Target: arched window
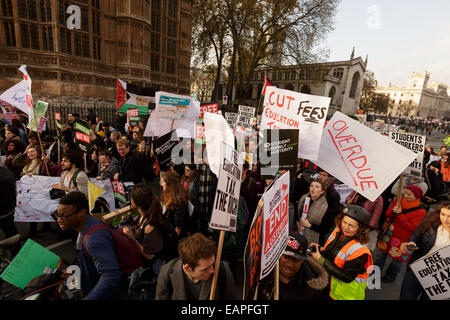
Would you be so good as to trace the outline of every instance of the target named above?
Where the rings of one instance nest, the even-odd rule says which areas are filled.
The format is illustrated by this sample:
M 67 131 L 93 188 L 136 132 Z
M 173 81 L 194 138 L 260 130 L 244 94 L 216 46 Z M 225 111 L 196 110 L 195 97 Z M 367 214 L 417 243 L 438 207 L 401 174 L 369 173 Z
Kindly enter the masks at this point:
M 351 98 L 355 98 L 356 90 L 357 87 L 360 79 L 360 74 L 359 72 L 355 72 L 353 76 L 352 81 L 351 88 L 349 96 Z
M 309 86 L 308 85 L 304 85 L 301 87 L 301 91 L 299 92 L 307 94 L 311 94 L 311 90 Z
M 285 87 L 286 90 L 290 90 L 293 91 L 294 90 L 294 86 L 291 84 L 287 84 Z
M 334 103 L 333 102 L 334 97 L 336 92 L 336 89 L 334 85 L 330 90 L 329 93 L 329 95 L 328 95 L 331 99 L 330 104 Z

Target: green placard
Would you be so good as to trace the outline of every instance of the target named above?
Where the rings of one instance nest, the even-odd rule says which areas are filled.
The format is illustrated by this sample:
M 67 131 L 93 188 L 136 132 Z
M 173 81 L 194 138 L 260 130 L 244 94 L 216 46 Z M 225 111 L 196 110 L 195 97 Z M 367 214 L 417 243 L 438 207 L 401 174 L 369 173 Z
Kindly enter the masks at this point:
M 55 254 L 51 251 L 47 249 L 30 239 L 28 239 L 14 259 L 0 276 L 4 280 L 22 289 L 24 289 L 27 283 L 35 277 L 44 274 L 45 267 L 47 267 L 53 270 L 57 267 L 60 257 Z

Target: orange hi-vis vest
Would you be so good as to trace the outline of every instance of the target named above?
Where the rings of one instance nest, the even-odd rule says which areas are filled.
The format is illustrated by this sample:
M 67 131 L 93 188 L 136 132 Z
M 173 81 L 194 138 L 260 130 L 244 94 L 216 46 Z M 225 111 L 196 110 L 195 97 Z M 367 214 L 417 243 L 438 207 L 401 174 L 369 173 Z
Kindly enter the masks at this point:
M 344 268 L 345 262 L 353 260 L 367 253 L 368 257 L 365 267 L 365 272 L 357 275 L 355 279 L 349 283 L 346 283 L 332 276 L 330 284 L 330 297 L 335 300 L 364 300 L 365 296 L 365 291 L 369 275 L 372 271 L 373 267 L 373 262 L 371 253 L 367 245 L 363 245 L 355 239 L 353 239 L 343 246 L 334 259 L 334 264 L 340 268 Z M 340 231 L 340 229 L 336 227 L 327 240 L 324 247 L 325 248 L 333 241 L 336 239 L 337 235 Z

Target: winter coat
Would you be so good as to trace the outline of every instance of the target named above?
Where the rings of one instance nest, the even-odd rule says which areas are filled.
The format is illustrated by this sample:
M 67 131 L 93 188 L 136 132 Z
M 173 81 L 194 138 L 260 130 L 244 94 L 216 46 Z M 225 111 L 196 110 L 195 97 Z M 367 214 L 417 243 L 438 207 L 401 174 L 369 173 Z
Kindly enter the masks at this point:
M 114 175 L 120 171 L 119 161 L 114 158 L 111 158 L 110 160 L 110 164 L 105 168 L 104 169 L 100 163 L 98 165 L 98 172 L 99 174 L 102 178 L 104 180 L 114 179 Z
M 446 182 L 450 182 L 450 167 L 449 165 L 446 169 L 445 164 L 445 162 L 441 162 L 441 172 L 443 177 L 443 181 Z
M 329 281 L 329 276 L 323 266 L 322 266 L 309 256 L 302 264 L 294 279 L 287 284 L 280 281 L 279 284 L 279 300 L 304 300 L 308 301 L 317 300 L 327 300 L 328 293 L 327 289 Z M 263 279 L 260 283 L 258 291 L 258 300 L 272 300 L 274 291 L 273 279 L 274 271 L 272 271 L 268 276 Z
M 329 233 L 329 230 L 323 230 L 321 227 L 321 223 L 326 213 L 327 213 L 328 205 L 325 194 L 322 194 L 319 198 L 314 201 L 311 199 L 309 208 L 307 216 L 307 219 L 312 226 L 309 228 L 304 227 L 304 235 L 307 239 L 309 243 L 313 242 L 318 244 L 321 233 L 323 237 L 324 233 Z M 310 195 L 309 194 L 303 195 L 299 202 L 298 211 L 298 217 L 297 221 L 300 221 L 302 214 L 305 198 Z
M 393 211 L 397 201 L 396 198 L 386 212 L 386 217 L 387 221 L 393 219 L 389 228 L 382 238 L 377 244 L 377 246 L 381 251 L 386 253 L 394 259 L 398 261 L 408 261 L 410 257 L 407 255 L 402 253 L 400 249 L 400 244 L 408 241 L 408 240 L 414 231 L 418 226 L 427 213 L 423 206 L 406 213 L 403 213 L 406 209 L 402 207 L 402 213 L 400 214 L 396 215 Z

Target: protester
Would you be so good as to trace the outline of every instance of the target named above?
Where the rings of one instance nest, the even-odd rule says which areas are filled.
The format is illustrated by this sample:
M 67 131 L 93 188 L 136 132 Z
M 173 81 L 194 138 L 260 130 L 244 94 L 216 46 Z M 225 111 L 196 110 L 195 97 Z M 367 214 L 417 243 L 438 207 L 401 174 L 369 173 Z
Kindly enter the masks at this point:
M 441 164 L 439 161 L 433 161 L 429 164 L 425 174 L 425 178 L 429 188 L 427 193 L 424 195 L 429 198 L 431 203 L 435 202 L 439 202 L 443 200 L 448 200 L 447 194 L 445 186 L 443 179 L 442 173 L 440 172 Z
M 10 171 L 4 167 L 0 167 L 0 201 L 1 205 L 0 210 L 0 229 L 5 233 L 5 238 L 9 238 L 19 233 L 14 223 L 14 216 L 16 204 L 16 180 L 14 174 Z
M 179 243 L 178 248 L 179 257 L 172 260 L 163 266 L 158 277 L 156 293 L 156 300 L 208 300 L 210 295 L 217 249 L 215 243 L 200 233 L 197 233 L 184 239 Z M 215 291 L 214 300 L 232 300 L 236 299 L 235 285 L 233 276 L 228 265 L 221 260 L 220 264 L 216 289 Z
M 106 180 L 113 179 L 115 174 L 120 172 L 120 167 L 118 162 L 115 158 L 111 157 L 111 155 L 109 151 L 105 150 L 100 150 L 97 152 L 98 156 L 98 176 L 95 178 L 98 180 Z
M 180 182 L 182 186 L 189 194 L 189 200 L 193 207 L 192 214 L 190 218 L 190 228 L 196 232 L 200 232 L 200 219 L 198 211 L 198 206 L 199 206 L 198 202 L 199 182 L 198 174 L 197 169 L 195 164 L 184 165 L 185 169 L 184 173 L 182 176 Z
M 396 198 L 386 212 L 387 219 L 383 227 L 383 231 L 379 234 L 377 245 L 378 251 L 375 257 L 375 263 L 382 271 L 388 254 L 393 260 L 381 280 L 388 283 L 395 281 L 401 267 L 401 262 L 407 262 L 410 257 L 402 253 L 400 246 L 401 243 L 406 242 L 425 216 L 426 212 L 423 208 L 420 201 L 423 197 L 423 191 L 417 186 L 411 185 L 406 187 L 404 196 L 399 203 Z
M 369 228 L 372 230 L 376 229 L 378 225 L 378 222 L 382 213 L 383 207 L 383 199 L 380 195 L 375 201 L 371 201 L 355 191 L 353 191 L 347 196 L 346 200 L 346 204 L 354 204 L 362 207 L 368 211 L 371 217 L 370 223 L 369 224 Z
M 297 300 L 301 301 L 320 300 L 326 300 L 328 291 L 326 291 L 329 281 L 329 276 L 325 269 L 311 257 L 307 257 L 308 241 L 304 236 L 297 233 L 291 233 L 286 247 L 279 260 L 279 300 Z M 258 288 L 258 300 L 274 300 L 274 271 L 273 271 L 261 281 Z
M 175 229 L 176 232 L 180 239 L 187 235 L 189 214 L 188 209 L 188 203 L 189 195 L 187 191 L 180 185 L 177 173 L 167 171 L 162 174 L 160 184 L 162 188 L 161 197 L 161 201 L 164 215 Z
M 240 195 L 243 197 L 250 213 L 250 217 L 251 221 L 257 206 L 257 202 L 258 194 L 257 184 L 255 180 L 252 176 L 249 171 L 249 166 L 248 162 L 244 162 L 242 171 Z
M 21 142 L 25 145 L 26 143 L 20 136 L 19 130 L 15 126 L 9 125 L 8 124 L 5 128 L 5 140 L 13 139 L 17 140 Z
M 80 192 L 75 191 L 67 194 L 60 199 L 57 211 L 57 222 L 63 231 L 74 229 L 79 233 L 78 239 L 76 244 L 77 262 L 81 272 L 81 286 L 84 296 L 83 300 L 115 300 L 120 299 L 122 295 L 123 285 L 122 273 L 119 267 L 115 251 L 114 240 L 109 230 L 99 230 L 90 234 L 84 241 L 85 236 L 91 227 L 98 224 L 102 224 L 102 222 L 90 216 L 89 211 L 88 201 L 85 195 Z
M 325 189 L 324 184 L 319 181 L 312 181 L 309 188 L 309 192 L 301 197 L 299 202 L 299 206 L 296 219 L 294 221 L 297 226 L 297 231 L 305 235 L 308 241 L 311 242 L 318 243 L 321 236 L 323 237 L 330 232 L 327 225 L 323 225 L 322 221 L 326 213 L 327 213 L 328 205 L 325 195 Z M 310 203 L 308 209 L 306 218 L 302 218 L 305 201 L 308 196 L 310 199 Z
M 130 239 L 135 240 L 142 253 L 143 261 L 143 265 L 134 271 L 131 276 L 130 287 L 131 291 L 135 290 L 139 283 L 146 281 L 149 285 L 144 289 L 145 297 L 149 299 L 154 299 L 155 295 L 157 277 L 162 266 L 169 260 L 177 256 L 176 251 L 177 239 L 174 237 L 174 243 L 170 241 L 169 236 L 173 229 L 163 215 L 159 200 L 156 198 L 148 185 L 140 184 L 131 190 L 130 196 L 131 208 L 139 211 L 139 219 L 135 231 L 129 227 L 124 227 L 123 231 Z
M 88 185 L 89 179 L 85 172 L 82 170 L 83 166 L 83 160 L 81 155 L 76 151 L 70 150 L 62 156 L 62 169 L 63 171 L 60 178 L 60 183 L 52 185 L 52 188 L 58 189 L 66 191 L 66 193 L 74 191 L 79 191 L 83 193 L 88 198 Z
M 448 190 L 450 187 L 450 165 L 449 167 L 450 161 L 450 153 L 448 153 L 443 157 L 443 161 L 441 161 L 440 173 L 442 174 L 443 180 Z
M 199 181 L 199 195 L 198 199 L 199 201 L 198 205 L 199 205 L 198 209 L 200 220 L 201 233 L 206 234 L 208 233 L 208 223 L 210 219 L 214 202 L 215 195 L 217 186 L 217 178 L 215 174 L 211 170 L 209 166 L 205 160 L 202 160 L 206 162 L 198 165 Z
M 336 219 L 336 227 L 327 240 L 323 248 L 316 243 L 311 243 L 311 247 L 315 247 L 311 253 L 312 257 L 324 267 L 331 277 L 329 288 L 329 295 L 332 300 L 364 300 L 368 277 L 372 270 L 372 256 L 368 247 L 370 230 L 368 227 L 370 220 L 370 215 L 364 208 L 354 205 L 348 205 Z
M 89 161 L 86 169 L 85 170 L 85 171 L 89 178 L 94 178 L 98 176 L 98 173 L 99 161 L 96 149 L 95 147 L 90 153 L 90 161 Z
M 26 155 L 23 154 L 25 147 L 21 141 L 17 139 L 7 139 L 3 144 L 3 151 L 6 156 L 5 162 L 5 166 L 15 175 L 16 179 L 20 179 L 21 173 L 26 163 Z
M 407 266 L 411 266 L 412 263 L 425 256 L 429 256 L 436 251 L 450 245 L 450 202 L 446 202 L 442 203 L 425 218 L 413 233 L 407 243 L 402 243 L 402 252 L 409 251 L 405 246 L 410 245 L 414 246 L 417 248 L 412 250 L 412 254 Z M 408 267 L 402 284 L 400 295 L 400 300 L 427 300 L 429 299 L 422 286 L 418 280 L 412 269 Z
M 57 166 L 51 166 L 46 157 L 41 155 L 41 150 L 39 145 L 28 145 L 26 153 L 26 163 L 22 171 L 21 176 L 26 175 L 45 175 L 56 176 L 58 172 Z M 49 172 L 46 172 L 48 168 Z
M 116 144 L 117 150 L 121 157 L 120 162 L 120 172 L 114 175 L 114 180 L 119 180 L 125 182 L 132 182 L 135 184 L 142 182 L 143 168 L 143 162 L 142 164 L 139 157 L 136 152 L 131 151 L 129 143 L 125 138 L 121 138 Z

